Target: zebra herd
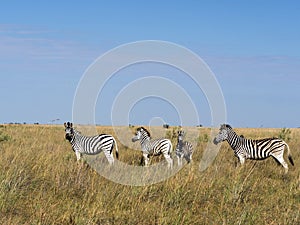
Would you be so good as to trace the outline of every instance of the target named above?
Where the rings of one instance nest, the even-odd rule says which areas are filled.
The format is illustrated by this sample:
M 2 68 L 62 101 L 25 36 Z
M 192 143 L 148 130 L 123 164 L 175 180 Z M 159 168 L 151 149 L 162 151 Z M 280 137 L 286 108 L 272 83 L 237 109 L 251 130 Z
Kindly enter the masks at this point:
M 288 166 L 283 157 L 285 147 L 287 148 L 288 154 L 288 159 L 293 166 L 294 164 L 288 144 L 282 140 L 277 138 L 269 138 L 257 140 L 246 139 L 243 135 L 240 136 L 235 133 L 231 126 L 227 124 L 222 124 L 218 134 L 213 141 L 215 145 L 226 140 L 233 150 L 235 155 L 243 165 L 246 159 L 262 160 L 271 156 L 281 164 L 284 168 L 286 174 L 288 171 Z M 68 122 L 64 123 L 65 129 L 65 138 L 70 142 L 78 160 L 80 160 L 81 154 L 95 155 L 103 151 L 110 165 L 114 163 L 113 152 L 115 146 L 115 150 L 116 158 L 118 158 L 118 149 L 116 141 L 113 136 L 106 134 L 102 134 L 95 136 L 88 137 L 81 134 L 80 132 L 73 128 L 73 123 Z M 157 156 L 162 154 L 167 162 L 169 168 L 172 168 L 173 162 L 171 155 L 173 149 L 171 141 L 165 138 L 152 139 L 148 130 L 143 127 L 136 128 L 135 136 L 132 138 L 132 142 L 140 141 L 142 153 L 145 167 L 149 166 L 149 161 L 151 156 Z M 189 164 L 192 160 L 193 148 L 192 144 L 184 140 L 184 130 L 178 130 L 177 143 L 175 152 L 178 160 L 178 165 L 181 166 L 183 157 Z
M 110 165 L 114 163 L 113 153 L 113 149 L 115 145 L 116 151 L 116 158 L 118 158 L 118 148 L 115 140 L 113 136 L 106 134 L 102 134 L 94 136 L 88 137 L 81 134 L 80 132 L 73 128 L 73 124 L 69 122 L 64 123 L 65 129 L 65 138 L 70 142 L 78 160 L 80 160 L 81 154 L 94 155 L 98 154 L 103 151 Z M 171 141 L 168 139 L 163 138 L 157 139 L 151 139 L 151 136 L 148 130 L 143 127 L 136 128 L 135 136 L 132 138 L 132 142 L 140 141 L 142 151 L 145 164 L 146 167 L 149 166 L 149 161 L 151 156 L 157 156 L 162 154 L 166 160 L 170 169 L 173 165 L 173 160 L 171 154 L 173 149 Z M 178 162 L 180 161 L 182 165 L 182 158 L 186 159 L 188 163 L 191 162 L 193 150 L 193 148 L 191 144 L 187 142 L 183 142 L 183 134 L 180 130 L 178 133 L 178 142 L 176 148 L 176 154 L 178 158 Z

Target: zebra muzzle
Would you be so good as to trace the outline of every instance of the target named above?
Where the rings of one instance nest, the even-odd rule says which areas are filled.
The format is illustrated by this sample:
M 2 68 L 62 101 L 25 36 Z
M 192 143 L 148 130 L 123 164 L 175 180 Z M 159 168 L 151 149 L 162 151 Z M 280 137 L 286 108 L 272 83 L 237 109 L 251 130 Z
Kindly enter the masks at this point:
M 72 135 L 68 134 L 66 134 L 65 137 L 68 141 L 71 141 L 72 139 Z

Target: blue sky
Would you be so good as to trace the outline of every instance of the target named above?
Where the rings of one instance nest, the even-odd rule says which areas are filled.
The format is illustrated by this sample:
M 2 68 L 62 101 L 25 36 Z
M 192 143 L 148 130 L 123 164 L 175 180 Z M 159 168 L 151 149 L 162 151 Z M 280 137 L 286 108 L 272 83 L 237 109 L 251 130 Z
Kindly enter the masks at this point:
M 299 103 L 300 75 L 300 3 L 296 1 L 119 1 L 30 1 L 10 1 L 1 1 L 0 14 L 0 83 L 1 104 L 0 123 L 19 122 L 31 123 L 35 122 L 46 123 L 57 118 L 62 122 L 72 119 L 72 105 L 77 86 L 88 66 L 104 53 L 120 45 L 130 42 L 145 40 L 162 40 L 176 43 L 189 49 L 199 55 L 208 65 L 215 75 L 222 89 L 227 109 L 227 122 L 236 127 L 299 127 L 300 107 Z M 110 110 L 115 96 L 125 85 L 141 76 L 159 75 L 172 79 L 188 91 L 198 110 L 201 124 L 209 126 L 211 122 L 209 106 L 204 94 L 183 74 L 171 68 L 145 65 L 134 68 L 128 68 L 112 77 L 99 97 L 96 108 L 96 122 L 100 124 L 110 124 L 111 120 Z M 129 117 L 132 124 L 150 124 L 160 116 L 163 121 L 175 125 L 179 125 L 178 116 L 170 104 L 158 99 L 147 98 L 131 110 Z

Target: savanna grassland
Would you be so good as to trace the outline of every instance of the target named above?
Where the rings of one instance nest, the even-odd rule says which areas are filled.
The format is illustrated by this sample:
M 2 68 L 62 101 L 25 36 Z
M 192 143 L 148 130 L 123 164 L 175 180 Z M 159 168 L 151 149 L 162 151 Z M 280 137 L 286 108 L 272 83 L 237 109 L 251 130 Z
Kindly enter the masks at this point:
M 223 143 L 218 155 L 211 165 L 203 172 L 199 172 L 199 163 L 206 145 L 209 138 L 209 130 L 205 128 L 198 128 L 198 142 L 196 146 L 192 164 L 187 165 L 172 177 L 160 183 L 147 186 L 128 186 L 115 183 L 102 177 L 86 163 L 77 161 L 69 143 L 64 139 L 64 126 L 36 125 L 2 125 L 0 129 L 3 139 L 0 143 L 0 224 L 231 224 L 300 224 L 300 129 L 289 129 L 290 133 L 288 142 L 295 162 L 294 168 L 288 161 L 289 173 L 285 177 L 283 168 L 270 158 L 262 161 L 247 161 L 243 167 L 239 166 L 233 152 L 227 143 Z M 248 138 L 261 138 L 278 136 L 282 129 L 251 129 L 241 128 L 236 130 L 238 134 L 242 134 Z M 141 153 L 130 149 L 118 142 L 120 156 L 120 160 L 135 165 L 140 165 Z M 113 134 L 112 127 L 97 127 L 99 133 L 106 133 Z M 173 156 L 175 165 L 177 158 Z M 164 160 L 161 156 L 158 160 Z M 168 129 L 172 132 L 172 127 Z

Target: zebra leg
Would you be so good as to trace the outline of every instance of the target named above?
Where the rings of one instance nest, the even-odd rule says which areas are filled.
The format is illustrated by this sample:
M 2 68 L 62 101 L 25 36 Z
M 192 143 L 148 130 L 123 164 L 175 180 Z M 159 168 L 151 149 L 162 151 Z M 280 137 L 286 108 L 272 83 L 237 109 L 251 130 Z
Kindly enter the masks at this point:
M 168 164 L 168 168 L 172 169 L 173 165 L 173 160 L 169 154 L 164 154 L 164 156 Z
M 113 152 L 110 150 L 104 150 L 104 153 L 110 165 L 114 164 Z
M 192 152 L 189 157 L 190 159 L 190 164 L 192 161 Z
M 79 161 L 81 157 L 81 153 L 79 151 L 75 151 L 76 156 L 77 160 L 78 161 Z
M 178 166 L 182 166 L 182 157 L 177 155 L 178 162 Z
M 244 165 L 245 161 L 245 157 L 240 155 L 238 157 L 241 165 Z
M 191 163 L 192 159 L 192 155 L 190 153 L 186 153 L 184 156 L 184 157 L 187 162 L 187 163 Z
M 274 158 L 283 166 L 285 170 L 285 174 L 289 173 L 288 172 L 288 165 L 285 161 L 283 155 L 283 151 L 280 152 L 276 154 L 272 153 L 270 155 Z
M 149 166 L 149 155 L 147 153 L 143 153 L 144 161 L 144 166 L 147 167 Z
M 188 164 L 189 163 L 191 162 L 191 157 L 190 156 L 186 156 L 186 160 Z

